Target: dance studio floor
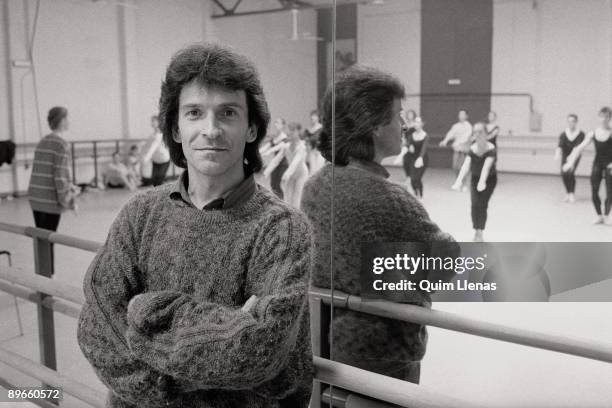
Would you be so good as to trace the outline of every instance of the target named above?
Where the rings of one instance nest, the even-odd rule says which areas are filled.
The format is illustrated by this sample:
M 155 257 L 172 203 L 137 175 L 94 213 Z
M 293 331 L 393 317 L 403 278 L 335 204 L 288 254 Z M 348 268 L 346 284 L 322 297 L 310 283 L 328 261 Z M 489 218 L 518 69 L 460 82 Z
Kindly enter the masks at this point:
M 612 364 L 608 364 L 442 330 L 431 328 L 427 355 L 423 361 L 421 384 L 441 393 L 493 407 L 612 407 Z M 612 226 L 591 226 L 594 215 L 587 178 L 578 179 L 577 202 L 573 204 L 562 203 L 562 184 L 558 177 L 509 174 L 500 174 L 497 188 L 491 201 L 485 239 L 489 241 L 589 242 L 612 242 Z M 470 317 L 532 330 L 612 344 L 612 303 L 501 303 L 497 304 L 437 303 L 434 308 Z M 425 176 L 424 203 L 432 219 L 459 241 L 469 241 L 472 237 L 469 202 L 469 193 L 452 192 L 449 188 L 454 178 L 450 171 L 429 169 Z M 104 240 L 109 226 L 119 209 L 133 193 L 113 190 L 101 192 L 88 192 L 82 196 L 79 214 L 67 213 L 62 219 L 58 232 L 97 241 Z M 0 345 L 30 358 L 38 359 L 36 308 L 26 301 L 19 301 L 24 327 L 24 335 L 19 337 L 13 298 L 0 292 Z M 102 390 L 104 388 L 81 355 L 75 337 L 76 321 L 56 313 L 56 337 L 59 372 Z M 56 279 L 75 285 L 81 285 L 83 275 L 94 254 L 56 245 Z M 13 254 L 13 265 L 33 272 L 32 241 L 28 238 L 0 232 L 0 249 L 9 249 Z M 34 225 L 27 199 L 0 202 L 0 221 L 26 225 Z M 0 363 L 0 376 L 20 385 L 37 383 Z M 82 404 L 67 396 L 62 406 L 79 408 Z M 391 168 L 392 180 L 402 181 L 401 169 Z M 612 289 L 612 284 L 608 281 L 600 284 Z

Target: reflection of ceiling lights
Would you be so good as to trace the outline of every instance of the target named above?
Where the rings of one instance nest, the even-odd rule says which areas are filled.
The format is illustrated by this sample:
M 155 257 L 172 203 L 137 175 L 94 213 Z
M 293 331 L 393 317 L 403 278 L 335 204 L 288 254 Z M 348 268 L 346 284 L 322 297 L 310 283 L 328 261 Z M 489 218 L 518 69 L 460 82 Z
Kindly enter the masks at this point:
M 372 5 L 384 5 L 385 1 L 383 0 L 373 0 L 369 3 Z

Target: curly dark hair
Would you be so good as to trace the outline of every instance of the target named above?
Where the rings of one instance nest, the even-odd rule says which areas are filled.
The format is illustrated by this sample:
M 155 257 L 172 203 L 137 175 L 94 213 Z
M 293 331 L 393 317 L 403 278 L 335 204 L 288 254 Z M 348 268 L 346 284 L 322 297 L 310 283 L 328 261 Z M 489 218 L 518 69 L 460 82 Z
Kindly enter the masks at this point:
M 178 114 L 180 93 L 185 85 L 195 80 L 204 87 L 217 87 L 233 91 L 243 90 L 246 95 L 249 127 L 255 126 L 257 130 L 257 136 L 255 141 L 246 144 L 244 154 L 244 171 L 247 176 L 262 169 L 262 161 L 259 151 L 259 144 L 266 134 L 270 119 L 270 115 L 259 77 L 255 67 L 247 58 L 228 47 L 210 43 L 199 43 L 187 47 L 177 52 L 172 58 L 166 71 L 166 75 L 161 87 L 161 94 L 159 104 L 159 119 L 164 141 L 169 149 L 171 158 L 174 164 L 183 168 L 187 167 L 181 144 L 176 142 L 173 137 L 178 131 Z
M 395 99 L 402 99 L 406 96 L 404 87 L 398 79 L 391 75 L 377 69 L 358 65 L 354 65 L 337 76 L 335 83 L 335 164 L 342 165 L 347 165 L 351 158 L 363 161 L 373 161 L 375 156 L 375 149 L 373 135 L 376 128 L 391 123 L 393 111 L 393 103 Z M 322 130 L 320 136 L 319 150 L 325 159 L 332 162 L 332 90 L 331 85 L 324 96 L 322 112 Z

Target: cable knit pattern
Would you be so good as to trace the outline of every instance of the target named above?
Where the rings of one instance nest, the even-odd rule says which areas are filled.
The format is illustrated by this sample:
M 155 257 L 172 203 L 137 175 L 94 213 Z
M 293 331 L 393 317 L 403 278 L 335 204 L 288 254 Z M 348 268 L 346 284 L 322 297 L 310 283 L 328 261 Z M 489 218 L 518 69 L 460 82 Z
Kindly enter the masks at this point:
M 84 285 L 86 303 L 79 319 L 78 338 L 82 350 L 101 380 L 111 389 L 108 407 L 260 408 L 307 407 L 310 396 L 313 372 L 310 342 L 307 291 L 311 264 L 312 232 L 306 217 L 260 187 L 246 202 L 225 210 L 203 211 L 170 197 L 171 186 L 164 186 L 135 197 L 123 208 L 112 226 L 104 246 L 100 249 L 85 276 Z M 240 309 L 253 294 L 258 300 L 248 312 Z
M 402 187 L 384 179 L 389 173 L 376 163 L 365 164 L 358 163 L 335 167 L 335 215 L 333 219 L 334 237 L 334 289 L 360 296 L 360 268 L 362 243 L 385 242 L 441 242 L 445 245 L 432 245 L 432 252 L 438 248 L 451 256 L 457 253 L 458 247 L 450 235 L 442 232 L 430 219 L 424 208 Z M 333 323 L 333 355 L 335 360 L 368 370 L 402 379 L 408 379 L 410 364 L 421 360 L 425 353 L 427 338 L 426 326 L 407 323 L 336 308 Z M 313 273 L 313 285 L 325 288 L 330 288 L 330 266 L 331 248 L 330 244 L 332 185 L 332 166 L 329 164 L 307 181 L 302 200 L 302 208 L 313 224 L 315 235 L 315 255 Z M 421 292 L 407 292 L 412 297 L 392 300 L 430 307 L 431 301 L 428 294 Z M 452 273 L 434 277 L 447 280 L 453 277 Z

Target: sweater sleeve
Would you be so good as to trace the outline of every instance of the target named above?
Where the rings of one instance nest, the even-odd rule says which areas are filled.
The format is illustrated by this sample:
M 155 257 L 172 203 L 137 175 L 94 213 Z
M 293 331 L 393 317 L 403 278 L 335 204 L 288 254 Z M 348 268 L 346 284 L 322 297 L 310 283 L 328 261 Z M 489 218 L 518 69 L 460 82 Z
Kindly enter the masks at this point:
M 56 152 L 53 174 L 55 187 L 59 203 L 61 207 L 68 209 L 74 208 L 74 196 L 71 190 L 71 186 L 69 166 L 69 155 L 67 151 L 66 146 L 62 145 L 63 147 Z
M 437 224 L 431 220 L 425 208 L 406 192 L 403 190 L 397 193 L 400 198 L 400 205 L 405 216 L 406 223 L 405 236 L 399 238 L 400 241 L 411 242 L 423 242 L 428 244 L 429 256 L 445 258 L 446 257 L 457 257 L 460 253 L 460 249 L 459 245 L 451 235 L 441 230 Z M 428 272 L 427 279 L 433 282 L 438 280 L 449 281 L 456 275 L 453 271 L 438 270 Z
M 107 239 L 104 245 L 98 252 L 87 272 L 84 281 L 84 290 L 86 301 L 79 318 L 77 333 L 80 348 L 100 379 L 120 398 L 134 405 L 152 407 L 173 406 L 171 379 L 158 373 L 130 352 L 125 337 L 127 326 L 126 318 L 128 301 L 141 289 L 138 283 L 137 250 L 135 245 L 131 218 L 127 204 L 112 225 Z
M 249 312 L 240 309 L 200 300 L 181 293 L 168 291 L 152 292 L 138 296 L 131 302 L 128 312 L 128 340 L 131 350 L 140 358 L 147 361 L 156 369 L 180 381 L 188 381 L 202 389 L 231 389 L 235 390 L 256 388 L 275 378 L 286 367 L 291 351 L 295 349 L 297 341 L 310 341 L 297 338 L 301 321 L 308 318 L 307 297 L 311 251 L 310 227 L 301 215 L 293 213 L 284 219 L 275 221 L 253 249 L 248 265 L 247 278 L 258 300 Z

